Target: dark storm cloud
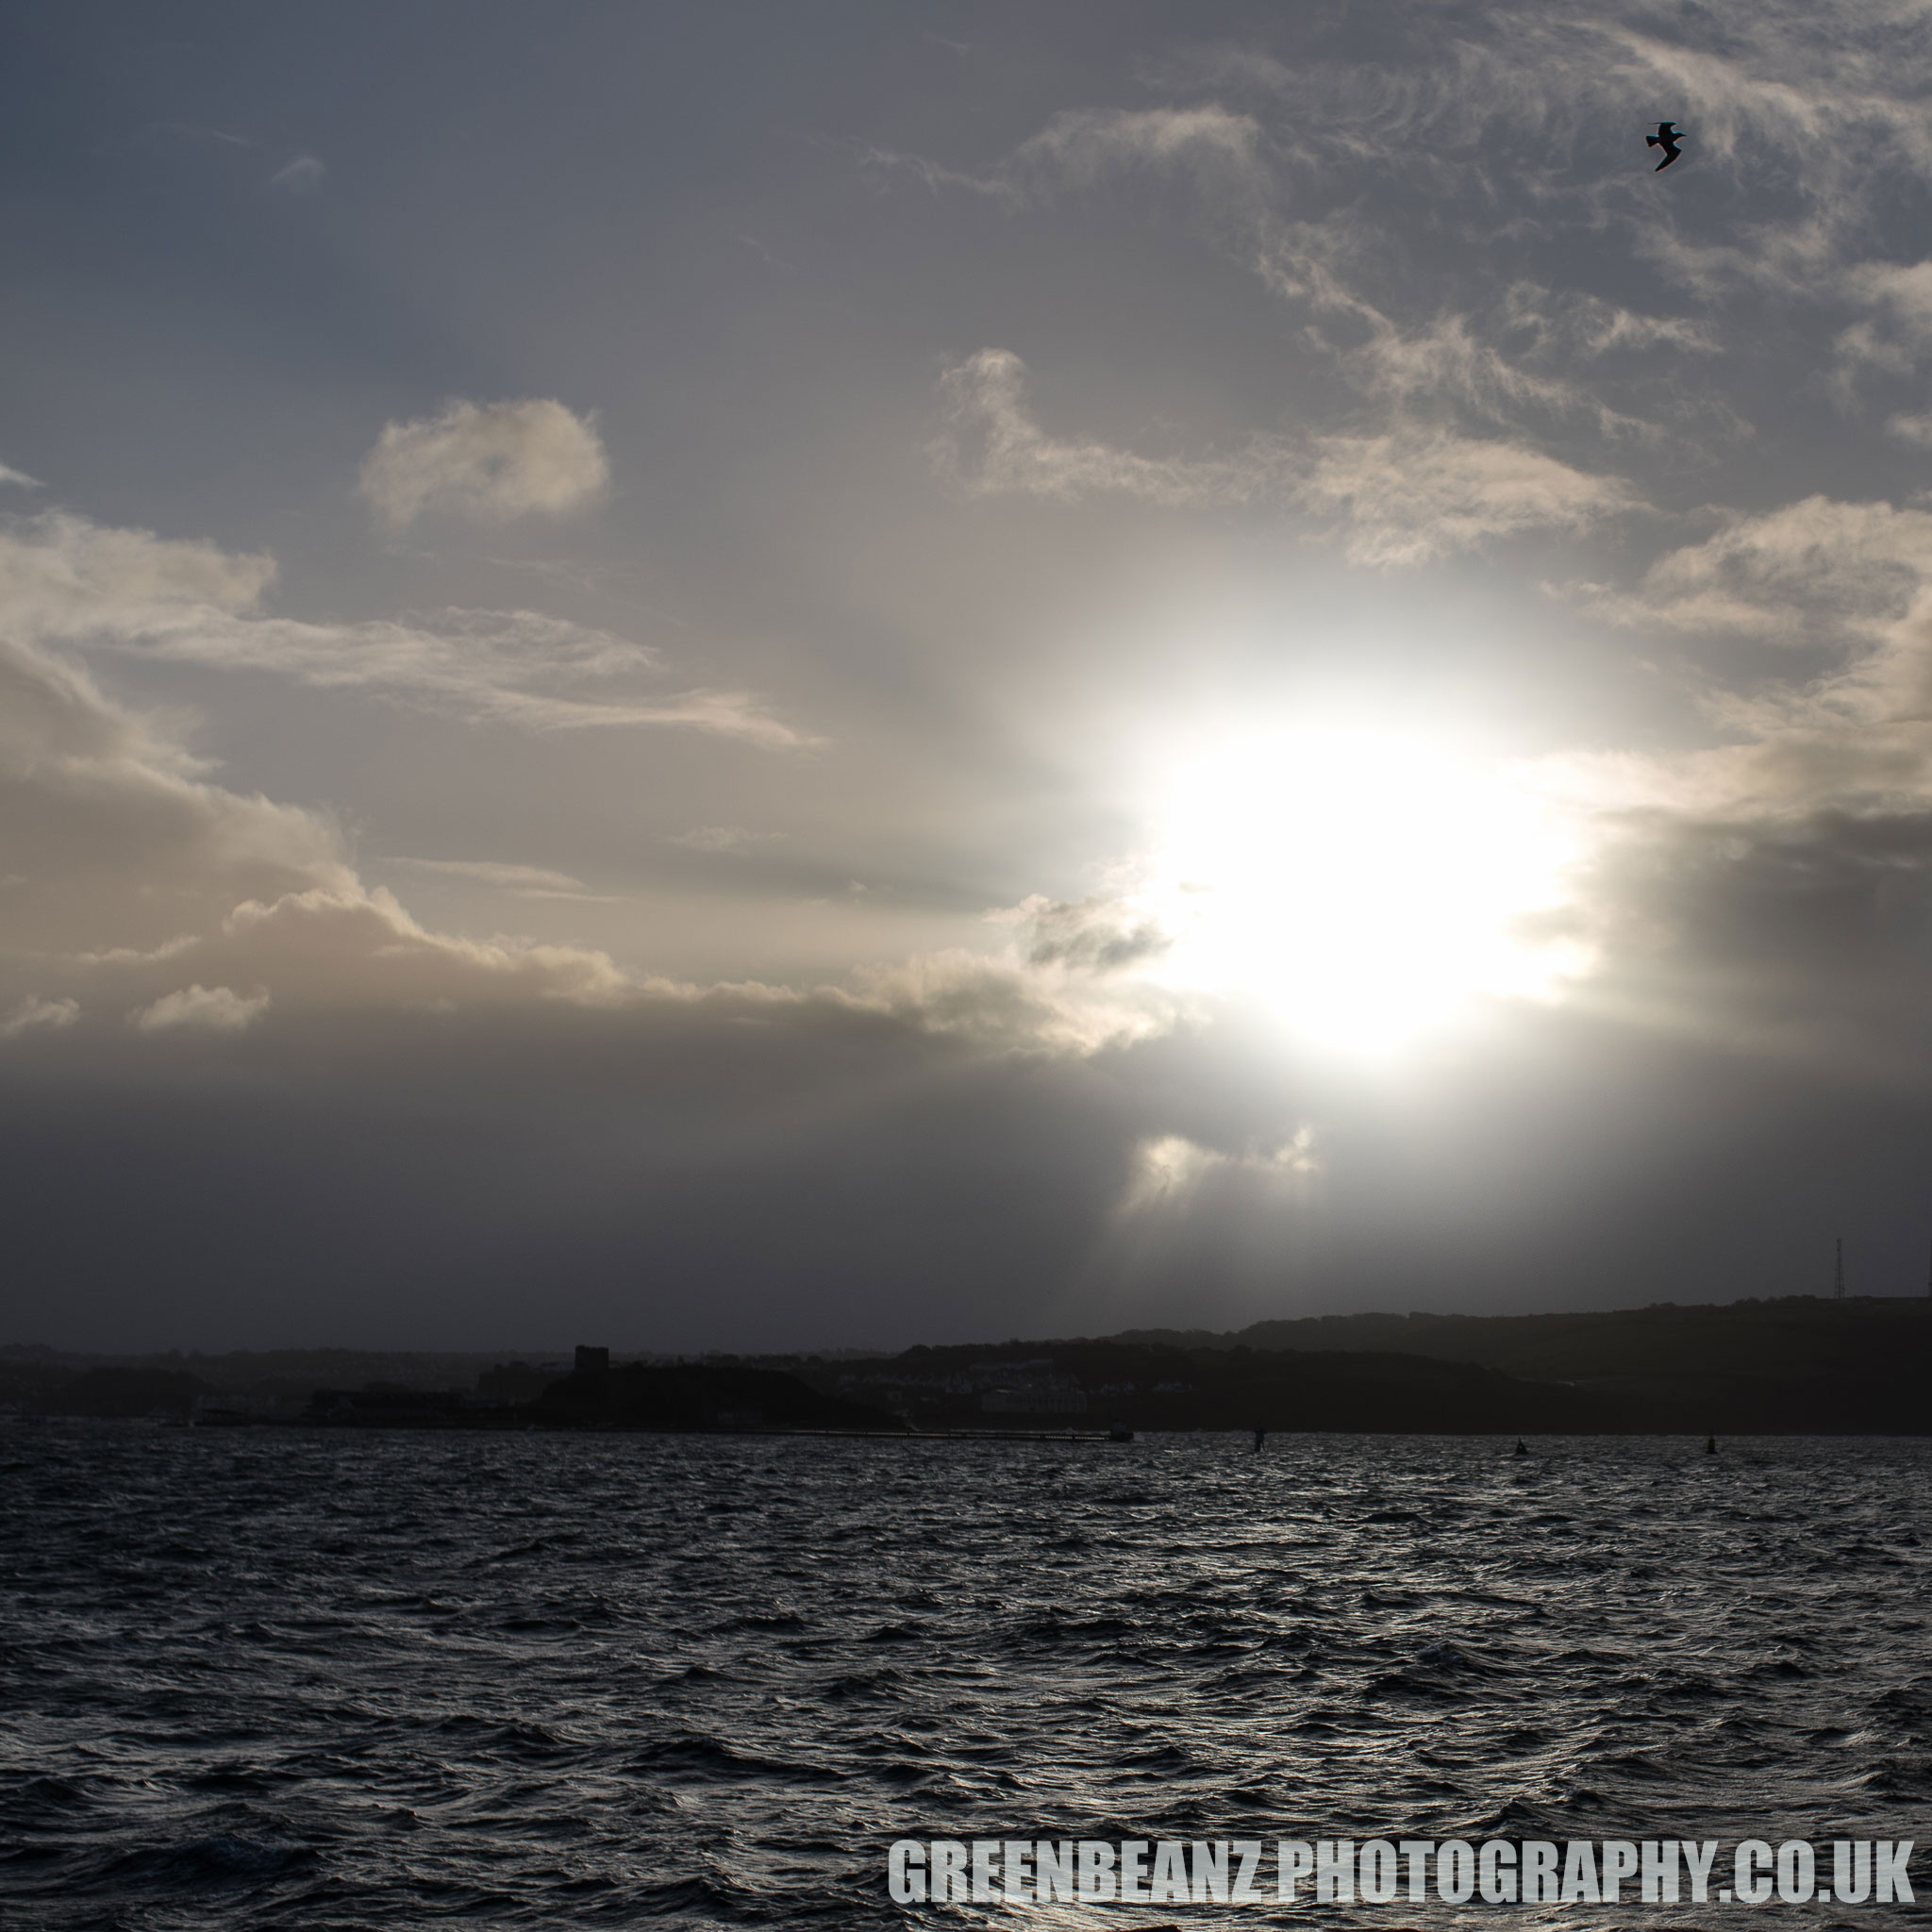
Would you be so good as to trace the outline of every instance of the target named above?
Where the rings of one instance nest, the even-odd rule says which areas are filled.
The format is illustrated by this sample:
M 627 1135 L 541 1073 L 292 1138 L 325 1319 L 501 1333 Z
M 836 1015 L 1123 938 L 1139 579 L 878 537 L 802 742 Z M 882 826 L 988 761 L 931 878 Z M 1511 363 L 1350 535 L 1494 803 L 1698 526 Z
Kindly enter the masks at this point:
M 1591 898 L 1604 952 L 1583 999 L 1641 1024 L 1729 1041 L 1739 1049 L 1803 1062 L 1852 1081 L 1881 1084 L 1932 1098 L 1925 1049 L 1932 1041 L 1932 815 L 1822 809 L 1771 819 L 1662 815 L 1631 825 L 1600 863 Z
M 158 1345 L 362 1337 L 392 1343 L 554 1346 L 576 1337 L 648 1348 L 811 1346 L 1096 1330 L 1152 1320 L 1232 1324 L 1286 1307 L 1547 1305 L 1802 1291 L 1824 1285 L 1820 1213 L 1856 1227 L 1866 1285 L 1911 1287 L 1922 1250 L 1898 1183 L 1932 1151 L 1926 1113 L 1884 1092 L 1769 1069 L 1764 1058 L 1573 1020 L 1526 1029 L 1474 1080 L 1435 1081 L 1399 1107 L 1275 1058 L 1260 1037 L 1174 1041 L 1084 1057 L 995 1056 L 881 1016 L 821 1004 L 778 1008 L 720 995 L 673 1009 L 272 1019 L 249 1034 L 144 1037 L 139 1058 L 53 1034 L 15 1043 L 0 1120 L 9 1186 L 38 1204 L 15 1248 L 8 1308 L 59 1307 L 63 1336 Z M 1307 1135 L 1291 1125 L 1297 1102 L 1318 1118 Z

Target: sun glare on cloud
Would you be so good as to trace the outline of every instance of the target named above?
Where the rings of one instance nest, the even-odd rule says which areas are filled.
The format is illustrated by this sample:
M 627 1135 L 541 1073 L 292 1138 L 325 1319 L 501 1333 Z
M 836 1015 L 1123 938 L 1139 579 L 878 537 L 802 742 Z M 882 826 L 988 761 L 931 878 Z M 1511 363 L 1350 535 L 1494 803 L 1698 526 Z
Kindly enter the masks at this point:
M 1298 1035 L 1351 1052 L 1392 1050 L 1466 1012 L 1486 997 L 1546 999 L 1588 962 L 1583 948 L 1561 933 L 1566 874 L 1580 854 L 1575 824 L 1524 776 L 1419 739 L 1334 727 L 1297 730 L 1225 743 L 1179 771 L 1166 802 L 1159 847 L 1137 896 L 1174 938 L 1156 975 L 1173 988 L 1260 1000 Z

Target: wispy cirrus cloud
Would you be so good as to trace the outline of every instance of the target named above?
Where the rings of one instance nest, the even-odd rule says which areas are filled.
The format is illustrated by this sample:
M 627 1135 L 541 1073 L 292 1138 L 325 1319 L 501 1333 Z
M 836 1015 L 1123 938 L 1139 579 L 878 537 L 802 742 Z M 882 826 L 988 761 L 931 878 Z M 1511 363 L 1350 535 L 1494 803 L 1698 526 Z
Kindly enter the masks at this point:
M 1121 495 L 1173 506 L 1246 501 L 1265 490 L 1284 470 L 1288 458 L 1278 444 L 1260 439 L 1234 455 L 1189 458 L 1151 458 L 1095 441 L 1057 440 L 1043 430 L 1027 408 L 1025 365 L 1010 351 L 988 347 L 945 371 L 939 386 L 947 427 L 928 450 L 941 475 L 970 495 L 1021 493 L 1069 502 L 1094 495 Z
M 1411 567 L 1493 540 L 1537 530 L 1578 530 L 1642 507 L 1635 490 L 1619 478 L 1586 473 L 1518 441 L 1465 436 L 1439 426 L 1405 423 L 1380 435 L 1328 435 L 1313 440 L 1310 464 L 1295 490 L 1298 503 L 1342 519 L 1341 548 L 1352 562 L 1377 567 Z
M 713 824 L 693 827 L 682 832 L 660 835 L 659 842 L 701 853 L 744 858 L 762 846 L 783 841 L 788 835 L 779 832 L 758 831 L 736 824 Z
M 1021 142 L 989 177 L 1013 194 L 1066 192 L 1091 189 L 1127 170 L 1182 175 L 1208 196 L 1264 196 L 1273 192 L 1279 175 L 1270 158 L 1270 134 L 1255 117 L 1210 101 L 1175 107 L 1069 110 L 1054 116 L 1039 132 Z
M 1305 312 L 1304 344 L 1331 361 L 1339 379 L 1330 408 L 1289 431 L 1259 431 L 1235 449 L 1154 457 L 1097 437 L 1049 434 L 1029 406 L 1024 365 L 1009 350 L 987 348 L 947 369 L 941 386 L 947 428 L 929 452 L 944 479 L 972 495 L 1024 494 L 1059 502 L 1110 495 L 1174 508 L 1265 502 L 1341 519 L 1348 558 L 1375 568 L 1413 564 L 1528 529 L 1581 530 L 1641 503 L 1640 485 L 1576 458 L 1578 435 L 1644 444 L 1662 435 L 1651 414 L 1683 409 L 1665 386 L 1635 408 L 1612 398 L 1685 355 L 1710 354 L 1717 339 L 1698 319 L 1641 314 L 1601 296 L 1554 292 L 1519 273 L 1483 291 L 1478 308 L 1436 304 L 1418 313 L 1385 236 L 1369 233 L 1344 208 L 1322 208 L 1320 134 L 1335 138 L 1354 167 L 1390 158 L 1401 127 L 1415 132 L 1416 101 L 1391 123 L 1297 96 L 1306 115 L 1284 115 L 1281 98 L 1250 113 L 1213 101 L 1154 110 L 1088 111 L 1057 117 L 972 183 L 1019 208 L 1152 174 L 1182 185 L 1218 246 L 1245 262 L 1274 297 Z
M 1196 458 L 1150 458 L 1097 441 L 1054 439 L 1026 407 L 1024 365 L 1008 350 L 985 350 L 945 373 L 941 387 L 947 431 L 930 449 L 941 475 L 972 495 L 1024 494 L 1067 503 L 1114 494 L 1169 507 L 1201 507 L 1265 499 L 1337 520 L 1349 560 L 1375 567 L 1410 567 L 1488 541 L 1539 529 L 1578 529 L 1641 505 L 1635 491 L 1618 478 L 1588 474 L 1519 441 L 1463 435 L 1450 428 L 1404 420 L 1381 433 L 1256 438 L 1235 454 Z
M 703 689 L 655 695 L 623 695 L 598 687 L 659 674 L 663 660 L 653 648 L 538 612 L 447 609 L 413 622 L 380 620 L 331 625 L 250 615 L 181 624 L 131 641 L 155 656 L 230 669 L 270 672 L 317 688 L 363 689 L 473 720 L 539 731 L 660 726 L 694 729 L 775 748 L 801 745 L 806 737 L 770 714 L 751 692 Z
M 161 539 L 149 532 L 102 526 L 67 513 L 54 513 L 0 530 L 0 615 L 20 633 L 129 651 L 172 661 L 272 674 L 319 689 L 358 690 L 470 720 L 537 731 L 679 726 L 778 749 L 807 743 L 807 736 L 774 717 L 753 692 L 732 690 L 646 691 L 638 687 L 661 681 L 664 661 L 656 650 L 610 633 L 530 610 L 480 611 L 451 608 L 411 620 L 308 621 L 264 614 L 257 607 L 276 575 L 272 557 L 226 553 L 208 543 Z
M 1145 72 L 1162 105 L 1064 112 L 978 169 L 926 169 L 928 185 L 994 195 L 1019 214 L 1111 189 L 1145 202 L 1148 182 L 1171 184 L 1199 233 L 1303 319 L 1302 343 L 1331 360 L 1355 407 L 1430 420 L 1467 435 L 1485 425 L 1574 465 L 1573 430 L 1662 443 L 1685 430 L 1747 435 L 1756 405 L 1726 383 L 1674 367 L 1761 333 L 1740 300 L 1835 317 L 1839 388 L 1912 374 L 1932 348 L 1925 246 L 1907 206 L 1932 184 L 1932 147 L 1922 108 L 1932 55 L 1910 9 L 1818 9 L 1721 5 L 1705 31 L 1637 3 L 1574 15 L 1511 3 L 1458 32 L 1451 53 L 1427 19 L 1393 20 L 1373 58 L 1281 60 L 1259 46 L 1221 43 L 1168 55 Z M 1681 172 L 1657 185 L 1634 144 L 1664 111 L 1689 121 L 1697 194 L 1683 193 Z M 1576 286 L 1574 249 L 1627 262 L 1629 298 Z M 1115 466 L 1148 500 L 1229 481 Z M 1335 418 L 1309 427 L 1354 434 L 1388 425 Z M 1799 380 L 1824 380 L 1814 356 Z
M 500 861 L 441 859 L 390 855 L 383 863 L 471 881 L 517 892 L 579 895 L 585 891 L 583 881 L 569 874 L 546 868 Z
M 1004 157 L 981 170 L 944 167 L 916 154 L 874 148 L 863 151 L 861 163 L 880 176 L 912 178 L 933 191 L 960 190 L 1019 206 L 1066 192 L 1091 190 L 1124 172 L 1179 173 L 1211 196 L 1267 192 L 1274 177 L 1265 155 L 1267 136 L 1257 120 L 1210 102 L 1172 108 L 1076 109 L 1059 112 Z
M 503 861 L 442 859 L 390 855 L 379 860 L 382 865 L 486 887 L 520 899 L 608 905 L 620 903 L 623 895 L 593 891 L 577 876 L 553 869 Z
M 326 165 L 317 157 L 306 152 L 295 155 L 271 176 L 269 186 L 292 193 L 312 193 L 320 189 L 326 176 Z

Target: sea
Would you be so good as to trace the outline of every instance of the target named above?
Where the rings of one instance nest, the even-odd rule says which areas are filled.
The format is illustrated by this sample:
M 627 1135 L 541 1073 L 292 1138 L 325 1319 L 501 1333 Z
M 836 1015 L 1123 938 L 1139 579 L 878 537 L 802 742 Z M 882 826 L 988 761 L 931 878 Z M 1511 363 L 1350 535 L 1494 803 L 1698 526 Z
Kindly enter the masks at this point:
M 0 1421 L 0 1924 L 9 1928 L 768 1927 L 1533 1926 L 1924 1924 L 1925 1904 L 1651 1904 L 1322 1903 L 893 1902 L 886 1873 L 893 1841 L 1052 1840 L 1690 1840 L 1735 1841 L 1932 1840 L 1932 1442 L 1869 1439 L 1664 1440 L 1433 1438 L 1190 1434 L 1118 1442 L 218 1429 L 14 1417 Z M 1932 1896 L 1932 1851 L 1912 1869 Z

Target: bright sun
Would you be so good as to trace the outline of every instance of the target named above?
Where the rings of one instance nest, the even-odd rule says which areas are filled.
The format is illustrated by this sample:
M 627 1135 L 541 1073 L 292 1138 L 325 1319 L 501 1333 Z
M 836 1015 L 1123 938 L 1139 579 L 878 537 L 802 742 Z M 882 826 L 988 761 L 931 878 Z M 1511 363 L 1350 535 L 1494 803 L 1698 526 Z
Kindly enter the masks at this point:
M 1298 1033 L 1339 1047 L 1374 1050 L 1398 1046 L 1491 994 L 1545 998 L 1583 963 L 1579 947 L 1560 938 L 1547 916 L 1564 904 L 1564 874 L 1578 854 L 1574 826 L 1522 778 L 1424 741 L 1346 729 L 1307 729 L 1230 742 L 1179 772 L 1165 807 L 1162 846 L 1145 878 L 1143 901 L 1174 941 L 1157 975 L 1176 988 L 1258 997 Z

